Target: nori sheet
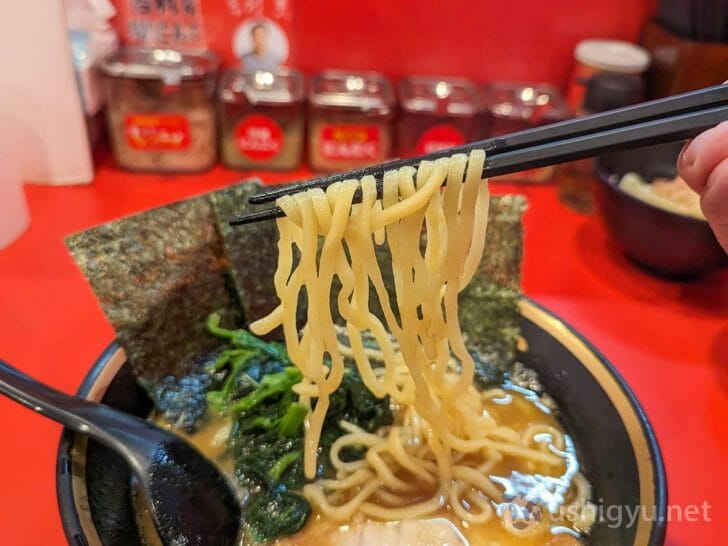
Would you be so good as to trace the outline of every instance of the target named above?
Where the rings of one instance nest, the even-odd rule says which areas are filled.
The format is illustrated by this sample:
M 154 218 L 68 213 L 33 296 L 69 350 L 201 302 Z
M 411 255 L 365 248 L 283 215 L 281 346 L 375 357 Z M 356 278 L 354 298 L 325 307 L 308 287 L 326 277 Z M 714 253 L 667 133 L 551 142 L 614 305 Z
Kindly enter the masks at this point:
M 228 220 L 238 215 L 250 213 L 267 207 L 267 205 L 252 205 L 247 202 L 249 198 L 263 187 L 258 181 L 251 181 L 246 183 L 238 184 L 210 193 L 211 200 L 216 217 L 216 225 L 221 234 L 231 273 L 245 312 L 246 322 L 252 322 L 266 315 L 274 309 L 279 302 L 274 289 L 273 279 L 276 269 L 278 252 L 277 245 L 279 238 L 277 227 L 274 221 L 261 222 L 234 227 L 229 226 Z
M 525 197 L 517 195 L 504 195 L 491 197 L 484 253 L 478 270 L 468 286 L 459 296 L 459 314 L 462 330 L 466 334 L 469 347 L 476 352 L 479 358 L 502 369 L 509 369 L 515 361 L 517 340 L 520 333 L 518 301 L 520 296 L 522 249 L 522 228 L 521 219 L 526 207 Z M 394 282 L 391 269 L 389 252 L 385 244 L 376 248 L 377 256 L 382 268 L 383 279 L 390 293 L 394 295 Z M 372 288 L 370 303 L 373 313 L 382 318 L 378 300 Z M 396 300 L 392 297 L 390 303 L 397 317 Z M 424 249 L 426 235 L 423 234 L 422 245 Z
M 215 349 L 220 342 L 206 332 L 205 319 L 210 312 L 220 311 L 228 325 L 242 325 L 243 316 L 238 297 L 229 274 L 228 262 L 219 233 L 215 226 L 215 218 L 209 196 L 200 196 L 121 219 L 68 237 L 66 242 L 75 260 L 89 281 L 127 356 L 139 377 L 155 383 L 164 377 L 187 375 Z
M 469 348 L 475 350 L 489 362 L 505 369 L 510 368 L 516 357 L 516 345 L 520 334 L 518 302 L 520 298 L 521 267 L 523 238 L 522 233 L 522 215 L 526 208 L 526 199 L 518 195 L 504 195 L 491 198 L 484 254 L 478 271 L 468 286 L 459 296 L 459 313 L 462 331 L 466 334 Z
M 248 204 L 246 199 L 262 187 L 258 182 L 248 181 L 206 194 L 112 222 L 69 237 L 67 244 L 74 258 L 89 281 L 139 377 L 151 388 L 167 375 L 180 376 L 194 373 L 216 348 L 219 341 L 205 331 L 205 318 L 213 311 L 222 312 L 224 323 L 229 326 L 242 326 L 268 313 L 279 303 L 272 286 L 277 259 L 277 229 L 274 221 L 233 228 L 228 225 L 229 218 L 260 208 Z M 471 346 L 491 361 L 508 368 L 514 359 L 518 327 L 518 307 L 522 245 L 521 220 L 526 201 L 520 196 L 494 196 L 491 201 L 486 250 L 479 272 L 460 297 L 461 323 Z M 392 279 L 383 263 L 385 280 Z

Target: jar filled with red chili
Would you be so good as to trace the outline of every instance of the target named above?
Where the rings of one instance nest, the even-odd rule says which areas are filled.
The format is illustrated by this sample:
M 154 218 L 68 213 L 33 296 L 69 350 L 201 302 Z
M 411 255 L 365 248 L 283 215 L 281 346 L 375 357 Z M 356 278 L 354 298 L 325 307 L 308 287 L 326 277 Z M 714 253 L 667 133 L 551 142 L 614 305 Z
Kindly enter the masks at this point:
M 392 149 L 392 124 L 394 105 L 394 96 L 390 82 L 380 73 L 362 73 L 356 74 L 338 71 L 326 71 L 314 76 L 309 96 L 310 110 L 308 134 L 310 165 L 313 169 L 323 171 L 338 171 L 358 168 L 384 161 L 390 156 Z
M 397 125 L 397 136 L 399 155 L 405 157 L 425 154 L 460 145 L 473 140 L 475 136 L 476 116 L 480 109 L 480 103 L 476 87 L 467 79 L 414 76 L 403 79 L 399 85 L 399 101 L 402 112 Z
M 301 74 L 294 70 L 278 73 L 260 71 L 251 73 L 236 70 L 226 72 L 220 84 L 219 95 L 222 128 L 221 133 L 221 154 L 224 162 L 228 167 L 241 169 L 260 168 L 276 170 L 294 170 L 300 164 L 303 144 L 304 124 L 303 81 Z

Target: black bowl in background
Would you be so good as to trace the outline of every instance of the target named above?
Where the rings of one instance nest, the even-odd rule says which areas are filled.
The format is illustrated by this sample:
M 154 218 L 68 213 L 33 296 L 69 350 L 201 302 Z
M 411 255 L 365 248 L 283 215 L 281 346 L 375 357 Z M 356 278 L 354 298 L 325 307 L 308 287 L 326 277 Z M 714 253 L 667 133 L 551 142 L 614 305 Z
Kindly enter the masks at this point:
M 717 270 L 728 265 L 728 254 L 723 250 L 706 221 L 662 209 L 638 199 L 620 189 L 617 183 L 626 172 L 635 172 L 649 182 L 656 177 L 672 178 L 677 174 L 676 161 L 682 146 L 681 141 L 603 155 L 596 159 L 596 168 L 599 181 L 594 188 L 599 211 L 608 231 L 632 260 L 653 273 L 670 278 L 689 278 Z
M 646 512 L 631 525 L 609 518 L 596 523 L 587 540 L 588 546 L 661 546 L 664 542 L 667 506 L 666 478 L 659 448 L 648 420 L 633 394 L 614 368 L 587 342 L 563 322 L 526 298 L 521 305 L 521 329 L 530 349 L 520 356 L 525 364 L 538 372 L 545 388 L 561 408 L 560 417 L 567 431 L 573 438 L 583 463 L 583 469 L 594 488 L 594 498 L 608 518 L 618 514 L 633 514 L 637 506 Z M 130 474 L 122 460 L 104 447 L 66 429 L 59 445 L 57 483 L 58 497 L 63 526 L 70 545 L 75 546 L 142 546 L 131 502 Z M 140 416 L 148 415 L 152 405 L 137 383 L 120 347 L 115 342 L 98 360 L 82 385 L 79 394 Z

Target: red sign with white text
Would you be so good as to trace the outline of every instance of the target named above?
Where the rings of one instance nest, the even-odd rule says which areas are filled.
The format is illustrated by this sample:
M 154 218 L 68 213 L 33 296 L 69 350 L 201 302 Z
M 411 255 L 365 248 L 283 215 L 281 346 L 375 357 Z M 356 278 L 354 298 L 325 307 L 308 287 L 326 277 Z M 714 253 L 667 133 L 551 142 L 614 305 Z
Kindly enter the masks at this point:
M 465 143 L 465 138 L 461 132 L 452 125 L 443 123 L 434 125 L 423 132 L 417 142 L 416 151 L 416 155 L 422 155 L 461 145 Z
M 323 158 L 334 160 L 376 160 L 380 153 L 380 130 L 378 126 L 372 125 L 327 125 L 321 130 L 320 153 Z
M 275 120 L 267 116 L 254 114 L 246 117 L 239 122 L 235 129 L 235 142 L 240 152 L 251 159 L 258 161 L 263 161 L 272 159 L 279 154 L 283 147 L 284 137 L 282 130 Z
M 188 119 L 184 115 L 174 114 L 131 114 L 126 117 L 124 127 L 128 145 L 136 149 L 161 150 L 173 151 L 187 149 L 192 141 Z

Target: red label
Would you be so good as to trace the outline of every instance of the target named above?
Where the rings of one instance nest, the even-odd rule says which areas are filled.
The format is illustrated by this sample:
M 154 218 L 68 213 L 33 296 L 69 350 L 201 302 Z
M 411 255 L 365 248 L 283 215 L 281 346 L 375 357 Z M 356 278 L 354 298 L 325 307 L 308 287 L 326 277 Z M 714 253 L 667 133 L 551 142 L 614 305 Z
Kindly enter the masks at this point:
M 185 116 L 176 114 L 131 114 L 126 117 L 124 127 L 129 146 L 136 149 L 161 150 L 183 150 L 189 147 L 191 140 L 189 122 Z
M 422 155 L 461 145 L 465 143 L 465 136 L 453 126 L 449 124 L 437 124 L 424 131 L 418 140 L 416 146 L 416 155 Z
M 284 134 L 276 121 L 266 116 L 258 114 L 254 114 L 246 117 L 237 124 L 234 132 L 236 145 L 239 151 L 251 159 L 261 161 L 273 159 L 281 152 L 284 141 Z
M 378 126 L 364 125 L 328 125 L 321 130 L 320 151 L 322 157 L 333 160 L 375 160 L 379 158 L 380 152 L 380 130 Z

